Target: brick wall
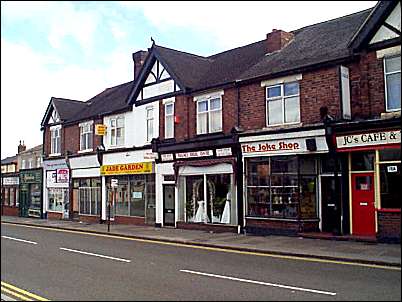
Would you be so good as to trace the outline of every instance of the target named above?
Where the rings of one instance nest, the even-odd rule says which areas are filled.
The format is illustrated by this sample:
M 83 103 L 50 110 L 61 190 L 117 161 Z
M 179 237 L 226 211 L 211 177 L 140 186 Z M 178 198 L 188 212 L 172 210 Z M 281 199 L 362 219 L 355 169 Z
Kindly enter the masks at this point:
M 62 140 L 61 149 L 61 153 L 64 155 L 65 151 L 69 151 L 73 154 L 77 153 L 79 149 L 80 143 L 80 130 L 78 124 L 67 126 L 66 126 L 62 128 L 62 134 L 61 142 Z
M 349 65 L 350 70 L 351 88 L 351 101 L 352 117 L 356 118 L 363 118 L 378 117 L 383 112 L 385 112 L 385 100 L 383 64 L 383 60 L 376 57 L 376 52 L 373 51 L 362 55 L 360 61 Z
M 47 157 L 51 152 L 51 138 L 50 131 L 49 127 L 47 127 L 42 131 L 45 131 L 44 140 L 43 145 L 44 143 L 44 156 Z

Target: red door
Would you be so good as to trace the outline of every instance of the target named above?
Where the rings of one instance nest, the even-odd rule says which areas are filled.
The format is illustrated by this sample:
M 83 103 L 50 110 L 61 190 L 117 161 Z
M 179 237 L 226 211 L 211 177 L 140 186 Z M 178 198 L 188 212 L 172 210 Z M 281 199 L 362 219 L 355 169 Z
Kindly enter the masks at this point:
M 352 217 L 353 229 L 352 231 L 353 235 L 371 236 L 375 236 L 375 218 L 374 195 L 374 173 L 357 173 L 352 175 Z

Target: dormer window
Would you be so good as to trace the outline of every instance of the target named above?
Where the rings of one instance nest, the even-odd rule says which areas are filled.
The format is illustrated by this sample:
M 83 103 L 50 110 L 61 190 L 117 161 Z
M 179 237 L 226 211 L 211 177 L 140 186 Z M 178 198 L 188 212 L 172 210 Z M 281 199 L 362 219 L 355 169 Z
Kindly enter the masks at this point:
M 401 58 L 400 53 L 398 56 L 384 57 L 384 66 L 385 88 L 386 111 L 396 111 L 401 109 Z

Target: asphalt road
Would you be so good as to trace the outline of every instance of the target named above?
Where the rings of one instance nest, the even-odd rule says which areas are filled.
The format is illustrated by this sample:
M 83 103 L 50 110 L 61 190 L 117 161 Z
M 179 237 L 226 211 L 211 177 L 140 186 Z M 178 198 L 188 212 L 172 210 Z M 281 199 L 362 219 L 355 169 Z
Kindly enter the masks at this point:
M 51 300 L 232 300 L 323 300 L 327 301 L 334 300 L 401 300 L 401 271 L 359 266 L 289 259 L 274 258 L 266 256 L 239 254 L 214 250 L 115 238 L 8 225 L 1 225 L 1 280 Z

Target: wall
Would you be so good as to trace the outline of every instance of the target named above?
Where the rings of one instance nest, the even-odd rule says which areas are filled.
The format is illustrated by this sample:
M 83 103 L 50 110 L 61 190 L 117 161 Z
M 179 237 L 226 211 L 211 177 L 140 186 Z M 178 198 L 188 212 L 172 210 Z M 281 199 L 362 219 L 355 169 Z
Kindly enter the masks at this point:
M 401 238 L 401 212 L 394 212 L 378 211 L 378 230 L 377 237 L 379 241 L 384 242 L 400 242 Z

